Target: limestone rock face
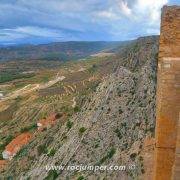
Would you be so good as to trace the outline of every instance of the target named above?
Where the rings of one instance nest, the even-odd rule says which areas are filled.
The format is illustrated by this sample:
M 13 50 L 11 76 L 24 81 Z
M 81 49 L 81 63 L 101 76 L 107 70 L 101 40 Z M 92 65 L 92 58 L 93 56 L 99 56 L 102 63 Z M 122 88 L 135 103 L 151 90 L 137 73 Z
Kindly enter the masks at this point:
M 173 6 L 167 7 L 169 6 L 164 6 L 164 7 L 162 10 L 161 30 L 159 45 L 159 61 L 160 61 L 165 57 L 180 57 L 180 7 L 178 6 Z
M 156 139 L 155 165 L 154 179 L 164 179 L 162 180 L 177 179 L 180 175 L 180 166 L 178 157 L 180 156 L 179 145 L 179 139 L 177 136 L 180 130 L 178 125 L 180 108 L 180 6 L 170 6 L 172 7 L 165 6 L 162 11 L 161 30 L 160 39 L 158 67 L 157 99 L 157 103 Z

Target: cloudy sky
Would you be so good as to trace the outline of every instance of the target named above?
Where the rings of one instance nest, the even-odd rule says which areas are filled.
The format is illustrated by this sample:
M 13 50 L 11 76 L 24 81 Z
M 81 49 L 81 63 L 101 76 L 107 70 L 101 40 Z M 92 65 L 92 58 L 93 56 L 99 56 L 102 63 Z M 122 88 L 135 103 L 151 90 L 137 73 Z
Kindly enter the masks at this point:
M 115 41 L 133 39 L 137 37 L 146 35 L 159 34 L 160 17 L 161 7 L 166 4 L 172 5 L 173 4 L 179 4 L 177 0 L 0 0 L 0 45 L 23 44 L 31 43 L 33 44 L 63 41 L 92 41 L 96 40 Z

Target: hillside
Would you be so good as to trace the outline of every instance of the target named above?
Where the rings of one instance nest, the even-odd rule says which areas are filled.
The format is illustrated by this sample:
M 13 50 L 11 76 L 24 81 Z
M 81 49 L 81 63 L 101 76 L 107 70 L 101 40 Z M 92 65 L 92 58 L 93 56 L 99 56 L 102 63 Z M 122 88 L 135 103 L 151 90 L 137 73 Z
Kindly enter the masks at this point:
M 158 46 L 158 37 L 147 37 L 140 38 L 121 48 L 116 49 L 116 54 L 111 57 L 95 58 L 85 61 L 81 61 L 60 66 L 62 68 L 52 70 L 52 75 L 58 72 L 60 76 L 65 76 L 65 79 L 50 87 L 44 88 L 34 91 L 15 100 L 9 101 L 2 104 L 15 109 L 15 113 L 11 112 L 11 116 L 7 115 L 9 120 L 0 124 L 1 128 L 2 141 L 4 142 L 9 134 L 13 137 L 24 130 L 29 132 L 34 133 L 34 137 L 8 164 L 6 168 L 2 173 L 4 177 L 17 177 L 17 179 L 99 179 L 97 178 L 106 179 L 133 179 L 151 176 L 150 158 L 147 165 L 147 157 L 151 157 L 151 151 L 144 153 L 145 139 L 151 139 L 154 137 L 155 117 L 155 99 L 156 77 L 156 69 Z M 54 165 L 61 165 L 66 167 L 72 165 L 102 165 L 106 166 L 115 165 L 136 165 L 135 170 L 117 171 L 83 171 L 53 170 L 47 171 L 44 167 Z M 64 114 L 57 122 L 56 125 L 41 132 L 37 131 L 33 128 L 26 128 L 31 126 L 41 118 L 52 112 L 58 112 Z M 30 78 L 28 83 L 38 82 Z M 5 108 L 1 115 L 11 109 Z M 40 77 L 36 73 L 35 78 L 38 78 L 41 83 Z
M 0 48 L 0 61 L 15 60 L 60 60 L 62 61 L 75 59 L 84 58 L 104 50 L 107 50 L 112 49 L 126 43 L 127 42 L 104 42 L 99 41 L 95 42 L 62 42 L 46 44 L 38 45 L 21 45 L 17 46 L 7 47 Z

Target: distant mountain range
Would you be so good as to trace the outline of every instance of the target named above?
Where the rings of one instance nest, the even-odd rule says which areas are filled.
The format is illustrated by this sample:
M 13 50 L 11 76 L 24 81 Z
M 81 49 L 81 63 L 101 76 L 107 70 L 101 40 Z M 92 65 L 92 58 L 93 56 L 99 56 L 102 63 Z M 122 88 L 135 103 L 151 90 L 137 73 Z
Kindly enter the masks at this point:
M 20 45 L 14 46 L 0 47 L 0 61 L 19 60 L 58 60 L 62 61 L 79 59 L 80 58 L 84 58 L 96 53 L 103 51 L 113 51 L 111 50 L 116 49 L 120 46 L 128 43 L 128 41 L 120 42 L 119 41 L 115 42 L 107 42 L 103 41 L 91 42 L 78 42 L 72 41 L 70 42 L 60 42 L 47 44 L 37 45 Z

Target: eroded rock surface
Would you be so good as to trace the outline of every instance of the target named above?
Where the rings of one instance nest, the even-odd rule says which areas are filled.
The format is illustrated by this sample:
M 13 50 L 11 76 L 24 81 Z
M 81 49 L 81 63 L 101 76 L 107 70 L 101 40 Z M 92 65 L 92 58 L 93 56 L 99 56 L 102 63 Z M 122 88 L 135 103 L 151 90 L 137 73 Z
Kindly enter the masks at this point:
M 179 179 L 180 175 L 180 150 L 179 152 L 180 144 L 179 136 L 180 130 L 179 125 L 180 117 L 179 112 L 180 114 L 180 6 L 170 6 L 172 7 L 165 6 L 162 11 L 161 29 L 160 42 L 159 52 L 158 69 L 158 78 L 157 101 L 157 113 L 156 136 L 156 143 L 155 162 L 155 166 L 154 179 L 161 179 L 166 180 L 173 179 Z

